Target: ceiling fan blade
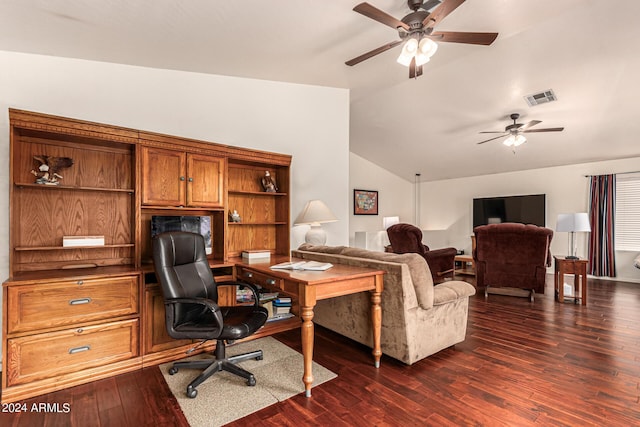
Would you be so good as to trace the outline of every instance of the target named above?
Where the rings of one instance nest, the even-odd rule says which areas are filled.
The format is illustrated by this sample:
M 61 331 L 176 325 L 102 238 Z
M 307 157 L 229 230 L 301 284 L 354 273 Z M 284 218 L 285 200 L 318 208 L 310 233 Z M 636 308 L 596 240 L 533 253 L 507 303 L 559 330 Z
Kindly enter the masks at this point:
M 439 0 L 427 0 L 419 7 L 422 8 L 424 10 L 428 11 L 437 6 L 443 1 Z
M 354 11 L 388 26 L 395 29 L 401 27 L 408 31 L 410 28 L 407 24 L 399 20 L 369 4 L 365 2 L 359 4 L 353 8 Z
M 499 33 L 470 32 L 460 32 L 438 31 L 431 34 L 429 37 L 437 41 L 459 43 L 482 45 L 489 45 L 493 43 L 497 37 Z
M 507 136 L 509 134 L 502 134 L 502 135 L 491 138 L 477 143 L 477 145 L 483 144 L 487 142 L 492 141 L 496 139 L 503 138 Z
M 441 4 L 429 15 L 423 20 L 423 26 L 426 28 L 432 28 L 437 25 L 447 16 L 463 3 L 466 0 L 443 0 Z
M 505 134 L 505 132 L 503 131 L 481 131 L 478 133 L 496 133 Z
M 402 40 L 398 40 L 384 45 L 370 51 L 350 60 L 345 62 L 346 65 L 351 66 L 355 65 L 363 61 L 381 53 L 394 47 L 402 43 Z
M 520 130 L 524 131 L 525 130 L 531 127 L 535 126 L 540 123 L 542 122 L 538 120 L 532 120 L 520 127 Z
M 524 133 L 546 132 L 556 132 L 564 130 L 564 127 L 558 127 L 556 128 L 552 128 L 536 129 L 521 131 Z

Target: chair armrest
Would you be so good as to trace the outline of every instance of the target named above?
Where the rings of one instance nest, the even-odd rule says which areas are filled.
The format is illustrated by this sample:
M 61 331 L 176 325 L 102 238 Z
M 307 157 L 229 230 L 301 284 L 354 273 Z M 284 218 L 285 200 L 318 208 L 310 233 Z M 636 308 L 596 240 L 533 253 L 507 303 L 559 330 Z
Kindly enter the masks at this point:
M 255 304 L 254 304 L 256 307 L 259 306 L 259 292 L 256 286 L 252 284 L 244 282 L 236 281 L 228 281 L 224 282 L 216 282 L 217 286 L 236 286 L 247 287 L 251 290 L 254 297 Z
M 223 317 L 221 312 L 220 307 L 216 302 L 210 299 L 202 298 L 171 298 L 169 299 L 165 299 L 165 305 L 168 305 L 193 304 L 204 306 L 212 313 L 216 321 L 218 327 L 222 328 L 224 324 Z

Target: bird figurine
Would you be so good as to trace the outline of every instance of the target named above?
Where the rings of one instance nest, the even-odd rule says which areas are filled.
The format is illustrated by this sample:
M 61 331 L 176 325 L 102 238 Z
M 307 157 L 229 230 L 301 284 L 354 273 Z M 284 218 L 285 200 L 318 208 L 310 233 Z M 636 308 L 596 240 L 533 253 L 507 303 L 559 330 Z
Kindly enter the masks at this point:
M 275 180 L 271 175 L 269 171 L 265 171 L 265 176 L 261 179 L 262 185 L 264 189 L 265 192 L 277 192 L 278 190 Z
M 33 158 L 40 163 L 37 170 L 32 170 L 29 172 L 36 177 L 36 184 L 53 185 L 59 185 L 59 179 L 63 178 L 58 172 L 73 165 L 73 159 L 66 157 L 57 157 L 42 155 L 38 155 Z

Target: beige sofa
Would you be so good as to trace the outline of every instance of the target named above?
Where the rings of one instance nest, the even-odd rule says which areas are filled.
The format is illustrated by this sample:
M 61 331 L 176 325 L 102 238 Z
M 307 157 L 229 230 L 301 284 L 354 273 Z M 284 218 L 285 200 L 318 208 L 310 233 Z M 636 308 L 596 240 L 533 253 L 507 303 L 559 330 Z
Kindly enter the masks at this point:
M 341 246 L 333 247 L 304 244 L 291 252 L 294 257 L 331 263 L 374 268 L 385 271 L 382 299 L 382 321 L 381 344 L 383 354 L 409 364 L 413 363 L 464 340 L 466 334 L 469 297 L 475 294 L 475 289 L 471 284 L 460 281 L 448 281 L 434 286 L 429 268 L 424 258 L 417 254 L 398 254 L 377 252 Z M 370 314 L 370 300 L 368 292 L 320 301 L 315 308 L 314 322 L 372 348 L 372 338 Z

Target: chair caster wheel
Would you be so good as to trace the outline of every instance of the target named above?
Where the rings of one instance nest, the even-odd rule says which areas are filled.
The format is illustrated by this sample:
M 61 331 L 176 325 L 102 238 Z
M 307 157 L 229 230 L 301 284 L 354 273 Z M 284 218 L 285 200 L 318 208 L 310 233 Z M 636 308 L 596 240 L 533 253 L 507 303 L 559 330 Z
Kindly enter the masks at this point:
M 256 384 L 256 380 L 254 376 L 251 376 L 247 381 L 247 385 L 250 386 L 255 386 Z
M 258 361 L 263 360 L 263 356 L 261 355 L 259 356 L 258 356 L 254 359 Z
M 197 391 L 195 388 L 189 387 L 187 389 L 186 396 L 193 399 L 194 398 L 197 396 Z
M 174 367 L 171 367 L 168 371 L 169 375 L 173 375 L 177 373 L 179 371 L 178 368 Z

